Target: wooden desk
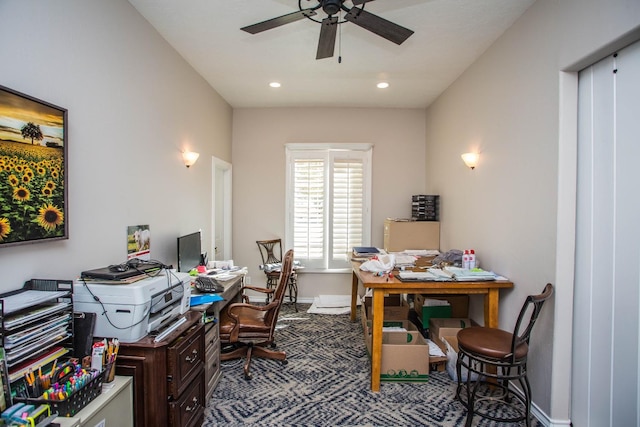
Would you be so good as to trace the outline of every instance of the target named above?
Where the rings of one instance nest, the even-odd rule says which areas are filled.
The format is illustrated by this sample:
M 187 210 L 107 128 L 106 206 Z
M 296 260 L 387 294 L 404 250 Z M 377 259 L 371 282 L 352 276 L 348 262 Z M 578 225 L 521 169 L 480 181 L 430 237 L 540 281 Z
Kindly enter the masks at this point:
M 387 280 L 386 276 L 382 277 L 359 270 L 360 262 L 353 261 L 352 269 L 351 321 L 356 321 L 356 310 L 358 294 L 358 283 L 361 282 L 365 288 L 373 288 L 372 313 L 373 321 L 372 325 L 371 386 L 372 391 L 380 391 L 380 379 L 382 340 L 382 333 L 384 306 L 384 294 L 390 294 L 418 293 L 425 294 L 484 294 L 484 318 L 485 326 L 498 328 L 499 289 L 504 288 L 513 288 L 513 283 L 509 281 L 435 282 L 403 282 L 395 278 Z
M 219 295 L 224 299 L 218 302 L 199 305 L 191 307 L 191 310 L 198 311 L 203 313 L 203 319 L 213 317 L 217 321 L 205 323 L 205 396 L 207 407 L 221 376 L 220 363 L 220 352 L 219 325 L 220 313 L 227 304 L 234 302 L 242 302 L 241 293 L 241 289 L 244 284 L 244 275 L 238 275 L 237 277 L 224 282 L 224 292 Z

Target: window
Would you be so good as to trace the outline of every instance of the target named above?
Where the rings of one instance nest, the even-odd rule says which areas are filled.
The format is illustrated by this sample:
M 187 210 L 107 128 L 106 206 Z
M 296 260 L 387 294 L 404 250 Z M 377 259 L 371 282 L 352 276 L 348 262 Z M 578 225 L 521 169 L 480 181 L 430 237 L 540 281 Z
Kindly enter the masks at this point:
M 296 259 L 301 261 L 307 270 L 332 270 L 348 268 L 352 247 L 369 245 L 370 236 L 371 164 L 372 146 L 368 144 L 288 144 L 286 152 L 287 159 L 287 177 L 286 200 L 287 205 L 286 246 L 294 249 Z

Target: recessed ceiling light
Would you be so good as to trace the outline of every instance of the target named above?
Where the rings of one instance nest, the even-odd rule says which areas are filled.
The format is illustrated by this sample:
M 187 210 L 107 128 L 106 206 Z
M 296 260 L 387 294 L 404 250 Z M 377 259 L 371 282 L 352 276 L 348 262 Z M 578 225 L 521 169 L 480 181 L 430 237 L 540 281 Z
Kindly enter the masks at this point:
M 384 89 L 389 87 L 389 83 L 385 82 L 381 82 L 377 84 L 377 87 L 381 89 Z
M 269 83 L 269 86 L 273 88 L 277 88 L 281 87 L 281 84 L 278 82 L 273 82 Z

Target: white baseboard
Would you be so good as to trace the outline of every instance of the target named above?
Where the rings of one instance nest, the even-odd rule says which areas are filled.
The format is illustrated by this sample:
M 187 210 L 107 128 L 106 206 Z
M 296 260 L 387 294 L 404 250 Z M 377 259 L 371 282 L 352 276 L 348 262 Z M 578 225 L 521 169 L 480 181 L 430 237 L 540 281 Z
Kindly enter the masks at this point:
M 549 418 L 547 414 L 542 411 L 535 403 L 532 403 L 531 413 L 543 426 L 548 427 L 555 427 L 570 426 L 572 425 L 570 420 L 553 420 Z

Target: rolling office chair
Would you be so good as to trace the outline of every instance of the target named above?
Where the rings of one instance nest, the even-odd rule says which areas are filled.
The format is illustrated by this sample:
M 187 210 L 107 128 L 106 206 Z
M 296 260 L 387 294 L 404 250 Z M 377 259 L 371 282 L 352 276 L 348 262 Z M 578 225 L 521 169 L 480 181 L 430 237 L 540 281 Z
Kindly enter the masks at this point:
M 220 315 L 220 322 L 219 329 L 222 348 L 220 358 L 221 362 L 246 356 L 244 371 L 245 379 L 251 379 L 250 367 L 253 356 L 278 360 L 285 364 L 287 363 L 285 351 L 275 351 L 274 334 L 279 312 L 284 296 L 285 290 L 292 271 L 293 261 L 293 250 L 288 250 L 284 257 L 282 268 L 277 286 L 271 289 L 248 286 L 243 286 L 242 291 L 246 289 L 272 295 L 271 302 L 265 305 L 250 305 L 248 296 L 243 294 L 244 303 L 234 303 L 227 305 Z
M 460 330 L 457 335 L 459 350 L 456 367 L 458 380 L 456 398 L 464 404 L 467 410 L 466 427 L 470 427 L 474 414 L 496 421 L 509 422 L 525 421 L 527 427 L 530 426 L 531 390 L 527 375 L 527 357 L 531 332 L 544 303 L 553 294 L 553 285 L 547 284 L 541 294 L 528 296 L 523 305 L 512 333 L 497 328 L 473 327 Z M 497 414 L 497 404 L 505 404 L 513 407 L 514 411 L 501 412 L 504 416 Z M 515 392 L 509 383 L 516 380 L 523 394 Z M 462 381 L 462 368 L 467 368 L 466 381 Z M 530 315 L 528 323 L 525 323 L 528 312 Z M 472 379 L 475 373 L 478 379 Z
M 274 264 L 279 265 L 282 261 L 282 244 L 281 239 L 273 239 L 271 240 L 262 240 L 256 241 L 259 249 L 262 260 L 262 268 L 267 278 L 266 285 L 268 289 L 276 287 L 280 276 L 280 268 L 276 266 L 271 266 Z M 287 290 L 289 301 L 293 303 L 296 312 L 298 312 L 297 305 L 297 297 L 298 293 L 297 282 L 297 272 L 293 269 L 287 286 Z M 270 296 L 268 294 L 265 300 L 268 304 Z

